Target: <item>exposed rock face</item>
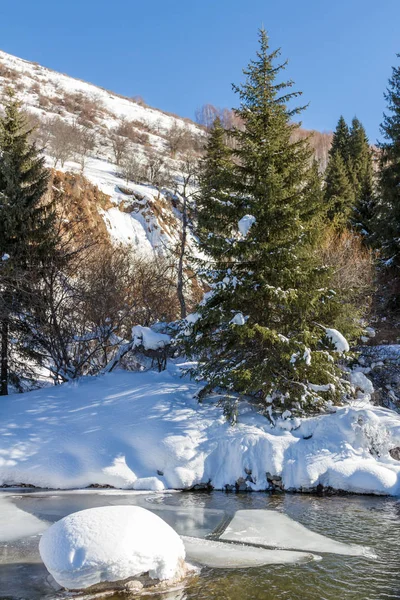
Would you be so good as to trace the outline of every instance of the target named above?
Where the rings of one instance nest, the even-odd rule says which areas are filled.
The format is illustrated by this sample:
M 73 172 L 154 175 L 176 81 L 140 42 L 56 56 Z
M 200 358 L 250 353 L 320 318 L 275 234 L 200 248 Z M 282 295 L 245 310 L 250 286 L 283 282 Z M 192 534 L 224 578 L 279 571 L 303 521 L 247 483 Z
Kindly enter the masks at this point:
M 366 375 L 372 382 L 375 389 L 374 400 L 379 404 L 392 409 L 400 410 L 400 345 L 392 344 L 387 345 L 367 346 L 360 348 L 360 355 L 359 362 L 367 370 Z
M 400 447 L 395 447 L 397 448 L 390 449 L 389 452 L 392 458 L 396 460 L 400 461 Z

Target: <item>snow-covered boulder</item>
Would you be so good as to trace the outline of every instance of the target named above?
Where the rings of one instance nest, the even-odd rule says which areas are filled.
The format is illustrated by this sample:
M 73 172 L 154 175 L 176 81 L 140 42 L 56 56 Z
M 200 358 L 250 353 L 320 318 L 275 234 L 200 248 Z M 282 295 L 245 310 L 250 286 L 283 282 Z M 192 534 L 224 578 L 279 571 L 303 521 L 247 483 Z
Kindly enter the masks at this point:
M 70 515 L 52 525 L 42 536 L 39 546 L 40 555 L 46 567 L 58 584 L 68 589 L 84 589 L 103 582 L 116 582 L 136 577 L 148 573 L 149 577 L 156 580 L 171 580 L 175 581 L 184 575 L 185 546 L 178 534 L 162 519 L 146 509 L 135 506 L 108 506 L 84 510 Z

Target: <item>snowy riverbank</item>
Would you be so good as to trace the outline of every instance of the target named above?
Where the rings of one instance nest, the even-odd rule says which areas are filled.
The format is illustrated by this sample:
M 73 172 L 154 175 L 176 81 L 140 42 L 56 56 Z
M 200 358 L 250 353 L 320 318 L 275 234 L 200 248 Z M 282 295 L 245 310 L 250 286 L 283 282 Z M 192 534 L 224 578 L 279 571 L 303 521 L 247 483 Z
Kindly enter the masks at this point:
M 289 490 L 307 491 L 320 485 L 349 492 L 400 495 L 400 461 L 394 459 L 388 451 L 400 446 L 400 414 L 371 405 L 366 397 L 349 406 L 338 408 L 335 414 L 303 419 L 299 427 L 291 430 L 290 421 L 282 421 L 273 429 L 264 417 L 255 413 L 246 405 L 242 406 L 238 425 L 230 426 L 224 418 L 222 408 L 210 403 L 199 404 L 193 397 L 197 389 L 196 384 L 181 378 L 178 367 L 171 364 L 166 372 L 127 373 L 121 371 L 101 377 L 84 379 L 79 382 L 3 398 L 0 407 L 0 485 L 22 484 L 61 489 L 81 488 L 94 484 L 141 490 L 186 489 L 208 483 L 216 489 L 232 488 L 265 490 L 274 485 Z

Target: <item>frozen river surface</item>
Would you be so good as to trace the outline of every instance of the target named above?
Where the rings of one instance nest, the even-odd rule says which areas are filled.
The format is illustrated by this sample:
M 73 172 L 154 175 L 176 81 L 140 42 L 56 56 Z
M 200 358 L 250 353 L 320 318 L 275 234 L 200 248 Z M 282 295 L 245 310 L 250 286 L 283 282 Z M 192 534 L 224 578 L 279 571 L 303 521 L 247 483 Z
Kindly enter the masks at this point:
M 125 504 L 140 505 L 156 513 L 186 539 L 188 558 L 203 565 L 200 574 L 188 580 L 181 588 L 162 595 L 144 596 L 150 600 L 206 600 L 213 598 L 223 600 L 354 600 L 379 600 L 400 599 L 400 503 L 398 499 L 361 496 L 316 497 L 300 495 L 286 495 L 203 493 L 167 493 L 163 494 L 119 492 L 110 490 L 71 492 L 0 491 L 0 599 L 42 600 L 74 598 L 75 594 L 52 590 L 48 583 L 48 575 L 38 553 L 38 542 L 41 534 L 50 524 L 71 513 L 91 507 Z M 115 600 L 130 600 L 126 594 L 103 596 Z M 205 542 L 197 542 L 198 538 L 208 538 Z

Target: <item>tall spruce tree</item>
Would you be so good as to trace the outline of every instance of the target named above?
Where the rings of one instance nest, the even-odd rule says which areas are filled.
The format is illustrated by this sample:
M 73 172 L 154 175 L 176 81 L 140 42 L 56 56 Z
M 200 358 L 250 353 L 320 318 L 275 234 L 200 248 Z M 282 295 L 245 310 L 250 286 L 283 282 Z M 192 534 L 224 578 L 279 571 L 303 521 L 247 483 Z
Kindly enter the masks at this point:
M 375 208 L 374 177 L 372 153 L 364 127 L 356 117 L 352 121 L 352 125 L 350 131 L 349 146 L 349 150 L 355 198 L 355 202 L 354 213 L 351 220 L 355 228 L 368 237 L 371 231 L 372 220 L 374 216 Z
M 325 202 L 327 215 L 329 219 L 339 230 L 343 229 L 347 226 L 354 207 L 354 188 L 349 176 L 349 171 L 344 161 L 340 152 L 338 150 L 330 156 L 325 175 Z
M 232 152 L 226 143 L 226 132 L 218 116 L 209 131 L 205 157 L 201 162 L 199 177 L 199 185 L 201 193 L 196 196 L 197 219 L 197 233 L 200 249 L 206 250 L 209 255 L 215 258 L 225 252 L 228 244 L 227 238 L 230 234 L 231 216 L 235 210 L 231 197 L 232 175 L 233 171 Z
M 227 180 L 218 192 L 218 198 L 224 197 L 224 248 L 222 253 L 204 234 L 202 245 L 211 258 L 210 283 L 212 287 L 192 322 L 188 342 L 189 352 L 198 359 L 198 366 L 189 371 L 195 378 L 207 381 L 201 396 L 217 388 L 253 396 L 262 403 L 266 412 L 288 409 L 299 413 L 316 407 L 339 393 L 343 385 L 336 365 L 338 356 L 327 337 L 325 328 L 333 323 L 338 307 L 328 271 L 319 265 L 312 244 L 321 206 L 321 187 L 308 140 L 291 141 L 292 132 L 298 127 L 291 121 L 303 108 L 288 109 L 288 104 L 300 94 L 290 91 L 291 83 L 277 82 L 276 78 L 287 63 L 275 65 L 279 51 L 269 52 L 267 33 L 260 31 L 260 48 L 255 59 L 244 72 L 246 79 L 242 86 L 234 88 L 242 101 L 236 113 L 244 124 L 243 130 L 235 130 L 234 164 L 221 168 Z M 209 187 L 201 188 L 200 203 L 208 201 Z M 211 146 L 206 160 L 211 166 Z
M 381 247 L 387 263 L 397 269 L 400 267 L 400 67 L 393 67 L 392 76 L 389 80 L 389 86 L 385 95 L 389 114 L 385 114 L 381 129 L 382 134 L 385 141 L 379 144 L 380 154 L 379 199 L 379 204 L 377 208 L 376 241 Z M 396 55 L 400 58 L 400 54 Z
M 339 153 L 345 164 L 347 168 L 349 168 L 350 160 L 350 131 L 348 126 L 342 114 L 339 118 L 336 128 L 333 134 L 332 143 L 329 152 L 329 156 L 332 157 L 337 153 Z
M 354 176 L 350 152 L 350 132 L 347 124 L 343 116 L 340 116 L 336 129 L 333 135 L 325 177 L 325 200 L 327 215 L 336 228 L 341 229 L 345 228 L 348 222 L 353 210 L 355 200 L 354 187 Z
M 1 347 L 0 384 L 0 395 L 7 395 L 10 381 L 16 381 L 17 376 L 15 366 L 10 361 L 11 351 L 16 361 L 26 364 L 26 356 L 32 357 L 35 351 L 24 343 L 27 321 L 24 316 L 29 310 L 29 303 L 33 302 L 34 288 L 46 261 L 55 248 L 54 229 L 54 214 L 51 208 L 42 202 L 48 183 L 48 172 L 36 147 L 30 141 L 30 132 L 18 101 L 12 91 L 8 89 L 4 104 L 5 114 L 0 120 L 0 258 L 3 257 L 0 273 L 1 285 L 0 307 Z

